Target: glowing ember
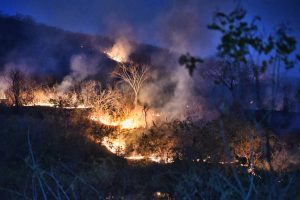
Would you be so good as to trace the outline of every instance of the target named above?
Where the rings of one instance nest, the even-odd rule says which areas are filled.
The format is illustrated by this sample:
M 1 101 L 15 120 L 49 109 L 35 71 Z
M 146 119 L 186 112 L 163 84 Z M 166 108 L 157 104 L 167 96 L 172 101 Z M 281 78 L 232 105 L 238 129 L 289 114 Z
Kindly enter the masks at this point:
M 113 60 L 117 61 L 118 62 L 124 62 L 125 58 L 119 55 L 120 54 L 116 54 L 113 52 L 105 52 L 108 56 L 110 58 Z
M 115 154 L 122 154 L 124 153 L 125 145 L 125 141 L 119 138 L 113 139 L 109 139 L 108 137 L 104 137 L 102 143 L 108 150 Z
M 124 157 L 129 160 L 141 160 L 145 159 L 145 157 L 141 155 L 133 155 L 129 156 Z
M 135 136 L 130 138 L 125 134 L 119 134 L 122 133 L 121 129 L 134 129 L 144 127 L 146 127 L 145 116 L 144 111 L 142 107 L 135 107 L 132 111 L 126 110 L 126 117 L 116 119 L 111 116 L 119 116 L 111 114 L 110 116 L 111 112 L 102 111 L 100 108 L 99 111 L 97 105 L 92 103 L 96 100 L 92 98 L 89 100 L 80 99 L 75 93 L 65 94 L 60 94 L 56 91 L 56 87 L 52 88 L 48 88 L 36 89 L 33 93 L 33 99 L 23 104 L 26 106 L 58 107 L 66 109 L 77 109 L 94 108 L 89 119 L 95 121 L 99 122 L 108 126 L 118 127 L 117 131 L 118 135 L 113 137 L 105 137 L 100 140 L 91 136 L 92 140 L 104 146 L 111 152 L 120 156 L 124 156 L 125 159 L 132 160 L 144 160 L 161 163 L 169 163 L 174 161 L 168 157 L 168 156 L 162 153 L 162 155 L 155 153 L 156 154 L 138 153 L 134 150 L 129 153 L 126 148 L 128 148 L 130 144 L 134 144 L 139 136 L 140 135 L 133 135 Z M 151 121 L 152 119 L 156 119 L 162 115 L 158 112 L 150 112 L 148 116 L 148 121 Z M 107 98 L 109 102 L 114 96 L 105 96 L 105 94 L 102 98 Z M 124 61 L 122 56 L 120 57 L 114 57 L 115 60 Z M 133 134 L 140 134 L 139 130 L 135 130 L 137 131 L 132 131 Z M 118 56 L 118 54 L 113 54 L 116 52 L 111 52 L 110 56 Z M 118 48 L 124 48 L 116 45 L 114 51 Z M 1 98 L 4 94 L 0 92 L 0 96 Z M 84 95 L 85 98 L 88 95 Z
M 37 103 L 27 104 L 23 105 L 25 106 L 29 106 L 27 107 L 32 106 L 41 106 L 50 107 L 54 107 L 55 105 L 50 103 L 38 102 Z
M 56 107 L 56 105 L 51 103 L 39 102 L 37 102 L 35 103 L 22 105 L 26 107 L 37 106 L 52 107 Z M 82 109 L 91 108 L 84 105 L 77 105 L 79 106 L 74 107 L 76 106 L 68 106 L 62 107 L 65 109 Z
M 165 159 L 162 157 L 157 156 L 153 155 L 151 155 L 147 157 L 148 156 L 144 156 L 142 155 L 138 154 L 136 155 L 132 155 L 124 157 L 129 160 L 149 160 L 153 162 L 162 163 L 160 162 L 168 163 L 172 163 L 173 161 L 173 159 Z
M 110 117 L 105 115 L 102 115 L 98 117 L 96 116 L 91 116 L 90 119 L 94 121 L 98 121 L 102 123 L 103 124 L 107 125 L 108 126 L 119 126 L 119 122 L 117 121 L 110 120 L 112 119 Z
M 127 146 L 126 143 L 126 138 L 125 138 L 120 135 L 117 136 L 112 138 L 113 137 L 104 137 L 101 143 L 103 145 L 111 152 L 118 155 L 124 155 Z M 162 163 L 172 163 L 173 161 L 173 159 L 168 157 L 164 155 L 161 156 L 152 154 L 153 155 L 146 156 L 139 154 L 135 153 L 137 152 L 133 152 L 129 155 L 124 157 L 125 158 L 128 160 L 137 160 L 135 161 L 142 160 L 149 160 L 153 162 Z

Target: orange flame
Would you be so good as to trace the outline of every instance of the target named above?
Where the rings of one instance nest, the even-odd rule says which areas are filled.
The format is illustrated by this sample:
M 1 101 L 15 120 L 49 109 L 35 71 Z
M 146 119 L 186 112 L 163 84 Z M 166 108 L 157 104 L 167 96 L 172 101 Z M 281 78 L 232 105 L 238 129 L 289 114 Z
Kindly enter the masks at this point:
M 126 139 L 120 136 L 117 136 L 117 138 L 104 137 L 102 141 L 102 145 L 103 145 L 112 153 L 121 155 L 125 154 L 126 147 L 127 147 L 126 143 Z M 148 156 L 144 156 L 144 155 L 133 152 L 132 154 L 124 157 L 125 158 L 128 160 L 149 160 L 153 162 L 162 163 L 160 162 L 167 163 L 172 163 L 173 161 L 173 159 L 168 157 L 164 155 L 158 155 L 152 154 Z
M 134 116 L 124 120 L 112 120 L 112 118 L 108 115 L 102 114 L 104 115 L 96 116 L 91 116 L 90 119 L 94 121 L 98 121 L 102 123 L 103 124 L 110 126 L 118 126 L 122 129 L 132 129 L 141 127 L 143 125 L 142 120 L 137 117 L 134 117 Z
M 112 48 L 107 51 L 103 52 L 105 53 L 112 59 L 116 61 L 117 62 L 126 62 L 132 50 L 132 46 L 131 45 L 127 39 L 128 38 L 120 37 L 122 38 L 118 38 Z

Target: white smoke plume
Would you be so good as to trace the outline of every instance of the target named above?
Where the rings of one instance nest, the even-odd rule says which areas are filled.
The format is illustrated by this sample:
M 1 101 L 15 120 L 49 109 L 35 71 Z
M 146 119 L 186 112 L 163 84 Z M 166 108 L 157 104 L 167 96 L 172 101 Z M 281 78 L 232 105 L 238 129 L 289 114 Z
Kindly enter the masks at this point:
M 133 44 L 133 40 L 135 43 L 138 39 L 137 33 L 137 30 L 132 27 L 128 22 L 124 21 L 124 19 L 114 14 L 112 14 L 102 19 L 105 27 L 105 34 L 110 36 L 114 42 L 113 46 L 109 49 L 105 50 L 105 53 L 112 59 L 118 62 L 125 62 L 129 60 L 129 57 L 131 53 L 135 50 L 135 45 Z
M 70 64 L 71 73 L 69 75 L 65 76 L 58 88 L 59 93 L 64 93 L 73 86 L 77 83 L 83 80 L 88 77 L 88 76 L 93 75 L 98 72 L 99 68 L 98 70 L 96 63 L 96 60 L 90 59 L 89 59 L 83 54 L 78 54 L 80 55 L 75 55 L 71 57 Z
M 115 43 L 114 44 L 111 49 L 109 49 L 106 53 L 110 58 L 118 62 L 124 62 L 128 61 L 128 59 L 133 50 L 133 48 L 132 46 L 126 37 L 122 36 L 122 37 L 116 39 Z
M 150 106 L 154 110 L 158 111 L 163 118 L 167 118 L 168 120 L 177 119 L 183 120 L 187 117 L 193 117 L 194 119 L 198 119 L 203 117 L 202 108 L 205 102 L 199 96 L 194 94 L 194 80 L 189 74 L 187 70 L 183 67 L 177 67 L 164 73 L 167 75 L 157 75 L 162 72 L 155 71 L 152 76 L 152 80 L 144 85 L 139 95 L 139 98 L 142 104 L 146 104 Z
M 192 95 L 193 80 L 190 76 L 186 69 L 182 67 L 178 68 L 172 75 L 172 82 L 173 81 L 177 83 L 173 98 L 171 98 L 169 102 L 164 106 L 164 111 L 171 114 L 171 118 L 183 119 L 185 116 L 185 112 L 187 109 L 190 103 L 193 93 Z

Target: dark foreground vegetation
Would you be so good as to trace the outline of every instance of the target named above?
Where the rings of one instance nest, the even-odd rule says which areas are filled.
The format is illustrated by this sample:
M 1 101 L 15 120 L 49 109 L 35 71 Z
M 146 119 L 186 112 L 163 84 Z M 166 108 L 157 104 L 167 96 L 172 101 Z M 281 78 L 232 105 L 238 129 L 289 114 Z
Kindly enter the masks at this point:
M 299 162 L 299 144 L 286 143 L 274 136 L 272 142 L 272 164 L 274 171 L 270 172 L 263 158 L 260 137 L 253 133 L 253 144 L 249 144 L 248 136 L 251 131 L 251 125 L 236 117 L 225 116 L 224 120 L 226 135 L 231 152 L 238 157 L 235 163 L 229 164 L 225 153 L 222 139 L 219 133 L 221 118 L 209 123 L 194 123 L 187 121 L 180 121 L 169 122 L 158 127 L 153 127 L 149 130 L 152 134 L 147 134 L 138 145 L 141 151 L 148 152 L 167 151 L 171 154 L 176 155 L 173 163 L 167 164 L 158 164 L 146 160 L 140 161 L 128 161 L 107 151 L 104 147 L 89 139 L 91 135 L 101 138 L 106 135 L 114 133 L 116 129 L 92 122 L 85 117 L 89 110 L 71 110 L 37 107 L 29 107 L 20 109 L 17 115 L 12 108 L 2 108 L 0 116 L 1 138 L 0 151 L 2 155 L 0 161 L 1 174 L 0 185 L 2 199 L 42 199 L 47 197 L 51 199 L 174 199 L 239 199 L 253 189 L 251 193 L 251 199 L 295 199 L 299 194 L 300 183 Z M 252 155 L 254 162 L 253 173 L 249 171 L 248 161 Z

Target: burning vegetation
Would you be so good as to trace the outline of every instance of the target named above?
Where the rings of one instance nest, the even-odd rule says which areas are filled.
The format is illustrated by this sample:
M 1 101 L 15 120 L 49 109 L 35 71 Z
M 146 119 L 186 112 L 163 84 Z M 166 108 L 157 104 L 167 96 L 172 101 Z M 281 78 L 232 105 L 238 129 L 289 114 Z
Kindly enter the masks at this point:
M 147 61 L 136 59 L 135 46 L 124 37 L 117 39 L 101 53 L 113 65 L 106 71 L 98 66 L 99 58 L 89 57 L 88 53 L 78 52 L 70 57 L 70 71 L 60 79 L 37 74 L 21 66 L 13 64 L 6 65 L 0 77 L 0 126 L 1 130 L 0 141 L 5 141 L 0 146 L 0 153 L 7 155 L 8 165 L 3 161 L 0 166 L 8 174 L 0 183 L 0 193 L 9 199 L 15 195 L 27 199 L 51 198 L 57 199 L 257 199 L 292 198 L 299 194 L 299 186 L 300 148 L 299 135 L 288 132 L 300 129 L 286 129 L 280 125 L 280 131 L 287 131 L 288 136 L 277 134 L 274 123 L 282 124 L 280 106 L 285 117 L 291 115 L 291 106 L 286 86 L 285 92 L 279 93 L 281 85 L 279 77 L 280 67 L 289 68 L 297 63 L 298 55 L 294 60 L 295 39 L 281 27 L 266 39 L 259 36 L 255 17 L 250 24 L 245 21 L 246 11 L 240 7 L 227 15 L 223 13 L 215 13 L 214 22 L 207 27 L 222 34 L 217 56 L 204 59 L 187 54 L 180 56 L 173 52 L 158 51 L 165 53 Z M 105 79 L 98 78 L 101 70 L 105 71 L 102 75 Z M 296 119 L 300 119 L 298 113 L 292 112 Z M 80 49 L 86 48 L 80 40 Z M 163 65 L 176 66 L 170 69 Z M 18 170 L 25 178 L 16 174 Z M 254 60 L 257 55 L 263 59 Z M 166 61 L 174 57 L 176 61 Z M 23 184 L 25 189 L 20 193 Z
M 137 154 L 135 149 L 132 153 L 125 153 L 129 144 L 127 144 L 132 138 L 126 138 L 123 134 L 123 129 L 146 129 L 150 123 L 157 123 L 161 115 L 157 110 L 152 109 L 146 104 L 142 105 L 138 99 L 140 90 L 151 75 L 150 67 L 146 65 L 129 62 L 119 62 L 116 67 L 112 72 L 110 76 L 117 81 L 116 85 L 103 87 L 99 81 L 91 80 L 84 80 L 75 82 L 74 80 L 69 81 L 69 75 L 59 84 L 40 83 L 36 82 L 28 75 L 20 69 L 14 69 L 10 71 L 2 77 L 7 83 L 8 87 L 4 92 L 8 106 L 13 106 L 17 108 L 21 106 L 27 107 L 38 106 L 52 107 L 60 109 L 85 109 L 89 110 L 88 119 L 110 127 L 114 127 L 118 130 L 111 135 L 106 136 L 102 138 L 100 143 L 110 151 L 131 160 L 138 159 L 149 159 L 156 162 L 166 161 L 170 162 L 171 158 L 165 159 L 160 155 L 145 155 L 141 152 Z M 127 97 L 124 88 L 124 84 L 128 85 L 131 90 L 133 95 Z M 142 133 L 141 132 L 134 132 L 132 137 L 138 140 Z M 75 85 L 68 85 L 73 82 Z M 71 83 L 66 83 L 68 81 Z

